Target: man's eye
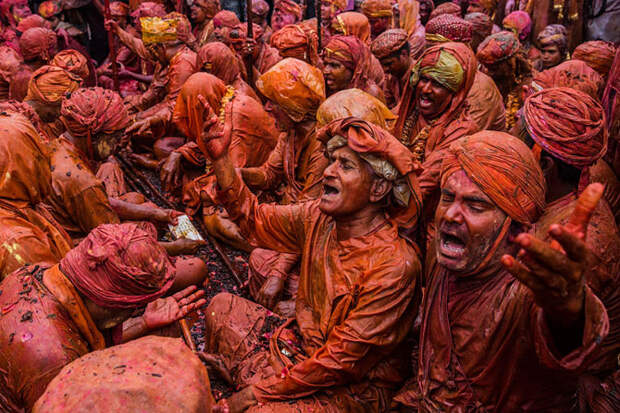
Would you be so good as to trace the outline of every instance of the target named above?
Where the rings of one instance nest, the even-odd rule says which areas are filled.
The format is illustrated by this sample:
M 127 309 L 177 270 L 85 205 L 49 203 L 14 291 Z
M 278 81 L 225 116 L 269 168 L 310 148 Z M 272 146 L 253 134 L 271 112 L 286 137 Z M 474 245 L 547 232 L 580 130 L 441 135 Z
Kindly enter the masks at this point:
M 441 201 L 446 202 L 453 202 L 454 200 L 454 194 L 442 193 L 441 197 Z
M 486 209 L 485 205 L 480 203 L 474 203 L 469 206 L 472 211 L 479 213 L 484 212 Z

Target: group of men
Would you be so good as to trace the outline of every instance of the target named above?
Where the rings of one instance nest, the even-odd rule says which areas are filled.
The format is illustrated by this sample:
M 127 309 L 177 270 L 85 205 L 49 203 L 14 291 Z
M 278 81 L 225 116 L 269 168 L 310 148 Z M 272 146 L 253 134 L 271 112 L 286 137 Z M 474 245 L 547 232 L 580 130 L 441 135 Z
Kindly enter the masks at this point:
M 575 0 L 531 1 L 321 0 L 312 19 L 304 2 L 251 0 L 250 23 L 214 0 L 85 2 L 69 0 L 46 0 L 35 7 L 25 0 L 0 1 L 0 412 L 56 411 L 72 397 L 70 390 L 54 390 L 61 369 L 83 356 L 149 335 L 178 335 L 174 324 L 200 308 L 206 343 L 199 356 L 236 390 L 224 398 L 202 397 L 198 412 L 484 412 L 489 411 L 618 412 L 620 405 L 620 54 L 614 42 L 587 38 L 598 30 L 608 40 L 620 41 L 616 26 L 599 16 L 616 13 L 615 1 L 587 24 L 586 2 Z M 204 243 L 183 238 L 171 241 L 169 230 L 185 214 L 202 223 L 211 237 L 248 254 L 247 292 L 205 298 L 203 287 L 213 275 L 197 252 Z M 139 191 L 146 176 L 158 176 L 167 205 L 180 205 L 175 209 L 161 208 Z M 97 61 L 103 46 L 94 42 L 92 13 L 109 34 L 109 55 Z M 165 367 L 181 373 L 200 363 L 188 362 Z M 165 383 L 156 398 L 166 398 Z

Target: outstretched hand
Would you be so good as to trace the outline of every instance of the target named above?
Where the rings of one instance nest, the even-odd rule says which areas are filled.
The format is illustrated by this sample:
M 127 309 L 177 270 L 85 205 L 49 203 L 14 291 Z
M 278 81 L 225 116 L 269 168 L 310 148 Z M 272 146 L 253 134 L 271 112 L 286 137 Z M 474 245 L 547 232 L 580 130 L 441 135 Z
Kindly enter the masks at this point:
M 197 290 L 197 286 L 191 286 L 171 296 L 158 299 L 148 304 L 142 317 L 146 326 L 150 331 L 164 327 L 181 319 L 193 311 L 205 305 L 207 301 L 203 298 L 204 290 Z
M 599 184 L 591 184 L 580 196 L 572 216 L 566 225 L 555 224 L 550 227 L 549 233 L 553 240 L 547 243 L 531 235 L 523 233 L 516 237 L 516 241 L 521 247 L 516 259 L 509 255 L 502 256 L 502 263 L 507 270 L 533 292 L 537 304 L 543 309 L 550 320 L 564 328 L 570 328 L 580 319 L 583 312 L 584 298 L 585 275 L 592 262 L 592 254 L 585 244 L 585 233 L 592 214 L 603 193 L 603 186 Z

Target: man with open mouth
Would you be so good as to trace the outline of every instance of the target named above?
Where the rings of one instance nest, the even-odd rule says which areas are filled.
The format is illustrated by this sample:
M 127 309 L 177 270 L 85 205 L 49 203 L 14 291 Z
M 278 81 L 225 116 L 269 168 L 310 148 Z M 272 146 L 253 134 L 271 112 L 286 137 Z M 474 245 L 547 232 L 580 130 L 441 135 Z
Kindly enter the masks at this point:
M 435 218 L 437 232 L 427 259 L 426 287 L 422 310 L 417 374 L 394 399 L 419 412 L 454 411 L 570 411 L 574 401 L 580 369 L 587 367 L 609 330 L 609 319 L 605 307 L 585 282 L 589 274 L 588 248 L 579 234 L 568 225 L 551 225 L 549 235 L 561 248 L 525 233 L 542 215 L 545 207 L 545 180 L 537 161 L 524 143 L 506 133 L 485 131 L 462 139 L 451 145 L 441 170 L 441 196 Z M 602 187 L 596 184 L 586 189 L 587 197 L 602 195 Z
M 255 245 L 280 251 L 301 254 L 301 270 L 297 295 L 295 318 L 280 327 L 271 336 L 275 316 L 277 326 L 285 321 L 261 306 L 234 295 L 223 293 L 214 297 L 206 311 L 207 352 L 220 354 L 233 375 L 234 385 L 244 389 L 227 399 L 230 411 L 273 411 L 282 412 L 315 411 L 385 411 L 401 377 L 398 350 L 413 323 L 419 303 L 418 281 L 422 266 L 413 246 L 397 234 L 399 226 L 415 226 L 421 207 L 416 177 L 419 168 L 408 150 L 385 130 L 359 118 L 350 117 L 333 121 L 317 132 L 318 139 L 325 143 L 330 162 L 323 174 L 323 192 L 318 200 L 288 205 L 260 204 L 236 173 L 228 156 L 228 138 L 225 131 L 211 131 L 205 138 L 206 155 L 212 160 L 220 191 L 219 200 L 242 231 Z M 259 344 L 266 329 L 270 344 L 268 352 Z

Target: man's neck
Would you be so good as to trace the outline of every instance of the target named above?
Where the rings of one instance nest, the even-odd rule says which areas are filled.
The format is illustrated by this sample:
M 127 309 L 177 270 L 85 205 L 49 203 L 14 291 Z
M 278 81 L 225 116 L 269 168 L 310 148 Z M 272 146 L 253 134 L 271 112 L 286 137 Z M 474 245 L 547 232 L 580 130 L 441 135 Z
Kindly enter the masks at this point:
M 374 231 L 387 222 L 387 220 L 379 208 L 369 206 L 361 211 L 350 216 L 338 218 L 334 218 L 336 225 L 337 241 L 344 241 L 350 239 L 364 236 Z
M 315 126 L 315 121 L 313 120 L 304 120 L 300 122 L 296 122 L 293 127 L 295 131 L 297 137 L 301 138 L 301 139 L 305 138 L 308 134 Z

